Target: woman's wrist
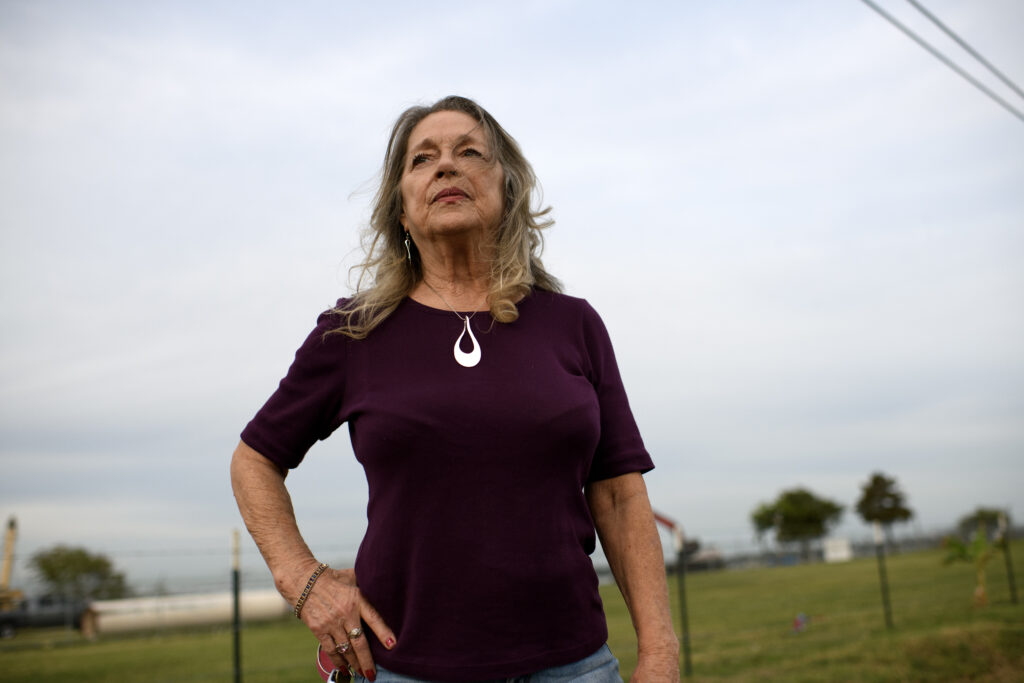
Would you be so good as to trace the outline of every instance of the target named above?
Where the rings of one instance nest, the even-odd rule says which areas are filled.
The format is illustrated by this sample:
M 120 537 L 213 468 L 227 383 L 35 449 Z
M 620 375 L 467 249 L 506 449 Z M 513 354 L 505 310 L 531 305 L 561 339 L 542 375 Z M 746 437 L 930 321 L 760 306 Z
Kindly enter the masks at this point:
M 293 611 L 295 617 L 300 619 L 303 606 L 313 588 L 322 573 L 328 569 L 327 563 L 320 563 L 316 569 L 311 574 L 306 584 L 295 603 Z
M 653 655 L 658 656 L 663 655 L 678 656 L 680 647 L 678 638 L 673 630 L 664 629 L 657 633 L 649 632 L 638 638 L 638 654 L 642 656 L 645 655 Z
M 321 565 L 318 560 L 311 556 L 300 561 L 291 563 L 286 567 L 272 572 L 277 590 L 288 603 L 294 606 L 298 600 L 313 573 Z

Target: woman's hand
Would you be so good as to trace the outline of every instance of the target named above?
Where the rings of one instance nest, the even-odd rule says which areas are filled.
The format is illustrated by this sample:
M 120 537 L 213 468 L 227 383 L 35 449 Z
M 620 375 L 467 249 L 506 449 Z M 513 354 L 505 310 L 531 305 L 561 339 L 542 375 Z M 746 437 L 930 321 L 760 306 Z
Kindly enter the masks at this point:
M 372 682 L 376 676 L 376 670 L 366 636 L 362 631 L 363 622 L 388 650 L 396 645 L 395 635 L 358 589 L 354 570 L 326 569 L 312 588 L 301 610 L 300 618 L 317 638 L 323 651 L 327 653 L 334 665 L 343 671 L 349 668 Z M 358 635 L 352 635 L 356 629 L 360 629 Z M 338 651 L 340 645 L 345 652 Z

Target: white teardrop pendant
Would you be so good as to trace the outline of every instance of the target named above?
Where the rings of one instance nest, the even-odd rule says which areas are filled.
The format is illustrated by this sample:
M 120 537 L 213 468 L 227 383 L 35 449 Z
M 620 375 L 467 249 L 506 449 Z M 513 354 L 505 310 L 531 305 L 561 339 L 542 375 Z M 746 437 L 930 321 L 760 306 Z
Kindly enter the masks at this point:
M 473 367 L 477 365 L 481 358 L 481 353 L 479 345 L 472 331 L 469 320 L 469 316 L 463 317 L 464 325 L 464 329 L 456 341 L 453 349 L 455 359 L 462 367 Z M 467 353 L 461 350 L 461 345 L 462 339 L 468 332 L 472 345 L 472 350 Z

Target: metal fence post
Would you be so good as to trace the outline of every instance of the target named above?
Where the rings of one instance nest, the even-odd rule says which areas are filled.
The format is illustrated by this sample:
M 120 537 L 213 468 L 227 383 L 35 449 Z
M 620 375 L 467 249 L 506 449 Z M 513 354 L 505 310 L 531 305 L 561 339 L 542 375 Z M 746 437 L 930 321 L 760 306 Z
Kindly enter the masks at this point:
M 999 516 L 999 525 L 1000 533 L 1003 543 L 1004 558 L 1006 563 L 1007 575 L 1010 591 L 1012 604 L 1018 604 L 1018 599 L 1010 548 L 1011 542 L 1007 517 L 1006 512 L 1001 512 Z
M 681 614 L 682 638 L 682 646 L 684 662 L 684 674 L 687 678 L 692 676 L 691 650 L 686 595 L 686 555 L 683 534 L 678 531 L 677 540 L 678 557 L 677 562 L 677 570 L 679 578 L 679 590 Z
M 877 520 L 873 523 L 874 531 L 874 538 L 876 553 L 878 564 L 883 606 L 886 626 L 890 631 L 893 627 L 888 584 L 885 562 L 884 540 L 881 525 Z
M 682 632 L 682 643 L 683 669 L 685 677 L 692 677 L 692 671 L 689 626 L 685 584 L 686 564 L 685 538 L 681 526 L 671 519 L 655 511 L 654 516 L 657 523 L 662 525 L 671 531 L 677 555 L 677 570 L 679 582 L 680 617 Z
M 240 643 L 241 635 L 240 600 L 240 536 L 239 531 L 235 529 L 232 536 L 232 581 L 233 603 L 233 649 L 234 683 L 241 683 L 242 678 L 241 659 L 241 647 Z

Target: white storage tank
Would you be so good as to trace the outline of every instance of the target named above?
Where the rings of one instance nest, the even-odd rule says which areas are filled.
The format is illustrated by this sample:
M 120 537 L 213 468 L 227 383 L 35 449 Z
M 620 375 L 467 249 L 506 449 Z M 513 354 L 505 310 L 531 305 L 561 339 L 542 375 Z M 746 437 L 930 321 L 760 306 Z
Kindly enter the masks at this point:
M 231 593 L 181 595 L 96 601 L 90 604 L 82 618 L 82 633 L 89 637 L 114 633 L 205 625 L 230 624 L 233 619 L 233 605 Z M 291 614 L 292 608 L 275 589 L 257 591 L 245 591 L 240 594 L 240 607 L 241 619 L 248 622 L 272 620 Z

